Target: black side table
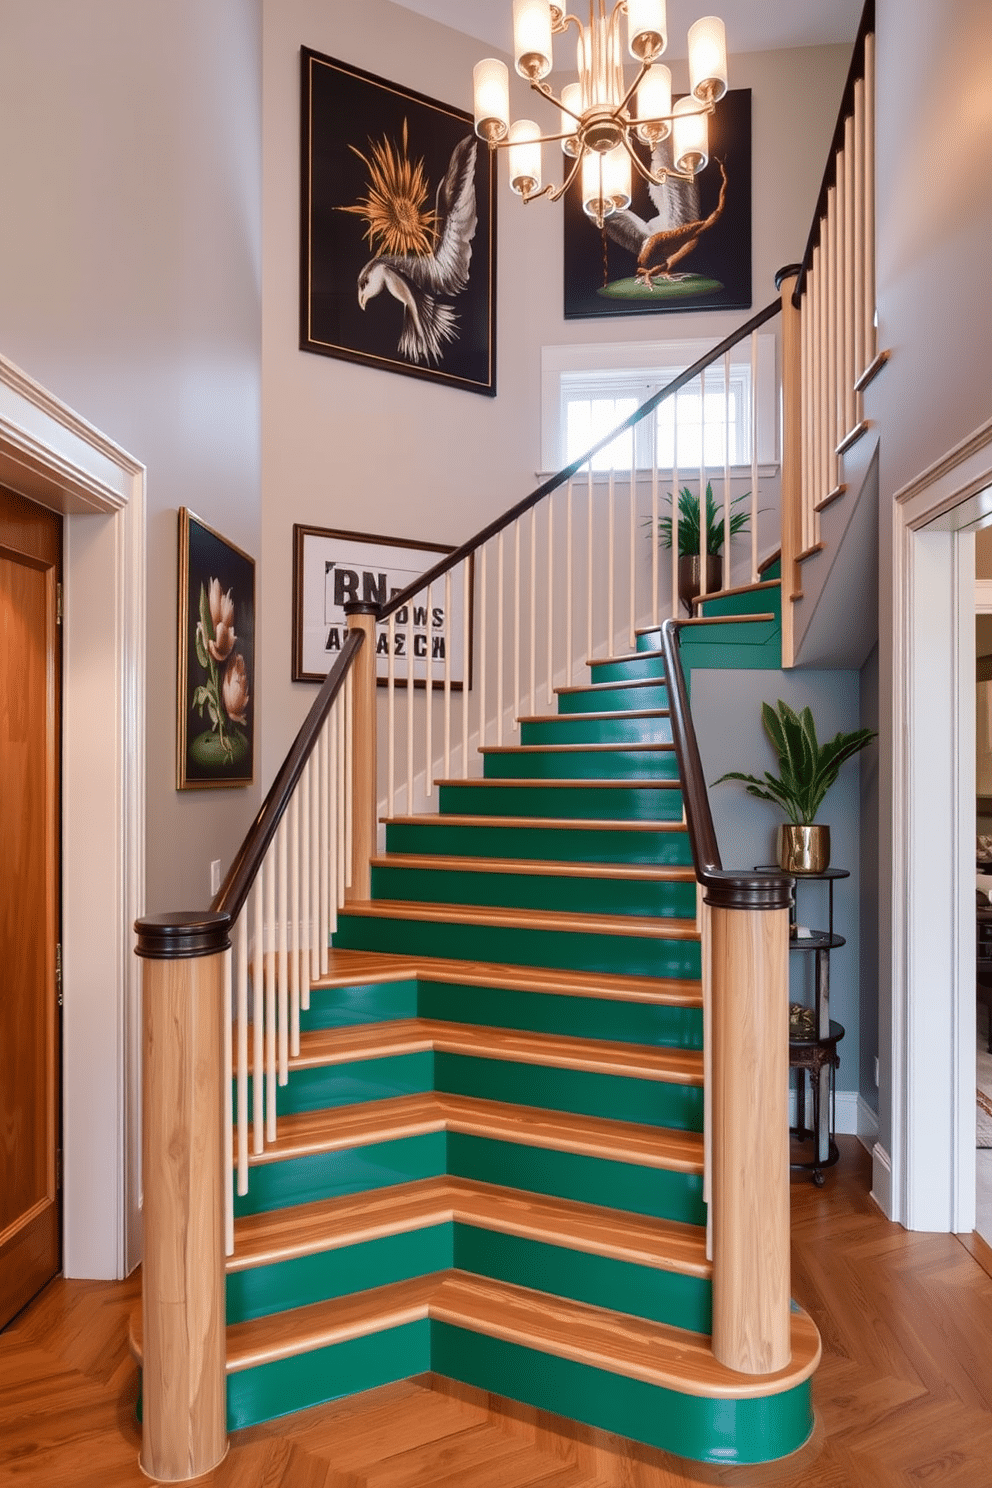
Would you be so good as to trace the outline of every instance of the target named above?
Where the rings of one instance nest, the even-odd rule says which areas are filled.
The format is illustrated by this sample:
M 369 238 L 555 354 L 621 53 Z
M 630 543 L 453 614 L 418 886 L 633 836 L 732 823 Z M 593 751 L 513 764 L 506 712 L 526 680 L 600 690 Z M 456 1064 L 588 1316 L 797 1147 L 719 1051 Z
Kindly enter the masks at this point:
M 838 1162 L 839 1152 L 835 1140 L 836 1069 L 840 1064 L 836 1046 L 845 1034 L 844 1026 L 830 1019 L 827 1036 L 807 1039 L 789 1037 L 789 1067 L 796 1070 L 796 1124 L 790 1134 L 800 1141 L 812 1140 L 815 1144 L 813 1159 L 792 1163 L 794 1168 L 812 1172 L 814 1182 L 818 1187 L 824 1184 L 824 1169 Z M 806 1074 L 809 1070 L 812 1095 L 812 1128 L 805 1127 L 806 1093 Z

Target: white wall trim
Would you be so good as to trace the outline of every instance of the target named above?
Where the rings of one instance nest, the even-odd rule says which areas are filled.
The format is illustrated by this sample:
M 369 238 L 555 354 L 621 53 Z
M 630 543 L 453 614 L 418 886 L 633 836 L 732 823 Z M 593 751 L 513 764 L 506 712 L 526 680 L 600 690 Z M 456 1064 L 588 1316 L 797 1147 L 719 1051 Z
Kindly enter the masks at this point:
M 133 953 L 132 924 L 144 908 L 145 518 L 145 468 L 6 359 L 0 356 L 0 481 L 22 494 L 65 515 L 64 565 L 65 613 L 63 664 L 63 1053 L 64 1269 L 68 1276 L 113 1279 L 127 1274 L 140 1259 L 140 1012 L 138 966 Z
M 893 658 L 892 949 L 892 1149 L 890 1155 L 890 1215 L 913 1230 L 971 1231 L 975 1213 L 973 1110 L 975 1024 L 973 905 L 974 825 L 974 539 L 968 530 L 992 480 L 992 424 L 991 420 L 897 493 L 893 505 Z
M 872 1184 L 870 1195 L 881 1211 L 888 1218 L 893 1218 L 892 1209 L 892 1170 L 889 1155 L 879 1142 L 875 1142 L 872 1151 Z

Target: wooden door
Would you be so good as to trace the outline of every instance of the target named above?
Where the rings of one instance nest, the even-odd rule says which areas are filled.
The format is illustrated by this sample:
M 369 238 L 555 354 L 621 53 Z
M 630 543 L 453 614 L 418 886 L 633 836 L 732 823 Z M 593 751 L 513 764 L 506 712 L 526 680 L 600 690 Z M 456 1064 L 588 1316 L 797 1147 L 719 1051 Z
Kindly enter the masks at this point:
M 58 948 L 60 937 L 60 637 L 57 609 L 61 572 L 62 518 L 0 487 L 0 1328 L 23 1307 L 60 1268 L 60 1036 Z

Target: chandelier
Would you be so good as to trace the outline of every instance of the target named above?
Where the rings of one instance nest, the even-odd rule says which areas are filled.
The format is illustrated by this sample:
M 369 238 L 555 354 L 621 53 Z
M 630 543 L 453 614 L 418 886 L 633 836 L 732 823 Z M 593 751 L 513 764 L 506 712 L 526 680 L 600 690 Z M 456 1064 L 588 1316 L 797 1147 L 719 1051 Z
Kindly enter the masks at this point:
M 608 15 L 605 0 L 590 0 L 588 25 L 549 0 L 513 0 L 515 71 L 561 113 L 557 132 L 543 132 L 535 122 L 525 119 L 509 122 L 509 69 L 499 59 L 485 58 L 474 69 L 475 132 L 494 149 L 508 149 L 510 186 L 526 203 L 544 195 L 556 202 L 579 175 L 583 210 L 602 228 L 605 217 L 630 205 L 633 169 L 648 182 L 659 186 L 667 175 L 690 181 L 708 162 L 708 117 L 727 90 L 727 54 L 723 21 L 714 16 L 698 19 L 688 31 L 690 93 L 673 104 L 671 70 L 657 60 L 667 48 L 666 0 L 618 0 Z M 572 27 L 577 31 L 577 81 L 566 83 L 558 97 L 545 80 L 552 68 L 552 38 Z M 561 185 L 542 184 L 541 146 L 557 140 L 571 164 Z M 625 77 L 620 18 L 626 17 L 627 50 L 640 67 L 630 83 Z M 651 164 L 646 166 L 635 148 L 635 138 L 652 150 Z M 654 147 L 671 138 L 671 165 Z

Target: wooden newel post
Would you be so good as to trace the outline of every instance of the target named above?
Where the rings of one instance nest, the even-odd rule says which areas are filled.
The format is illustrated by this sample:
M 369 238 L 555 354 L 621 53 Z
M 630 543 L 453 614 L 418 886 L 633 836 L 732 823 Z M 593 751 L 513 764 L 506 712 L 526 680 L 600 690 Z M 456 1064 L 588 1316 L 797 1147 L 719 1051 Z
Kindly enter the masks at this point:
M 377 730 L 375 606 L 353 601 L 345 606 L 349 631 L 363 631 L 365 640 L 353 663 L 353 796 L 351 882 L 346 898 L 353 900 L 368 900 L 371 896 L 371 860 L 376 850 L 378 797 L 376 743 Z
M 782 305 L 783 447 L 781 493 L 781 579 L 782 659 L 785 666 L 792 665 L 794 649 L 792 598 L 802 589 L 798 556 L 803 549 L 802 520 L 803 499 L 802 480 L 802 407 L 801 314 L 792 301 L 800 265 L 789 265 L 776 274 L 776 287 L 780 290 Z
M 712 1048 L 712 1096 L 713 1354 L 725 1366 L 747 1374 L 768 1374 L 785 1367 L 790 1362 L 790 1223 L 788 1076 L 788 908 L 747 909 L 719 907 L 711 901 L 710 927 L 714 1005 Z
M 224 1071 L 223 986 L 224 955 L 229 946 L 227 914 L 189 914 L 158 916 L 137 921 L 137 954 L 142 957 L 143 1059 L 142 1121 L 143 1201 L 143 1352 L 141 1469 L 153 1479 L 170 1482 L 194 1479 L 217 1465 L 227 1452 L 225 1312 L 224 1163 L 233 1159 L 224 1149 L 223 1090 Z

